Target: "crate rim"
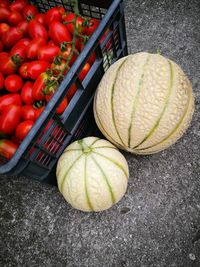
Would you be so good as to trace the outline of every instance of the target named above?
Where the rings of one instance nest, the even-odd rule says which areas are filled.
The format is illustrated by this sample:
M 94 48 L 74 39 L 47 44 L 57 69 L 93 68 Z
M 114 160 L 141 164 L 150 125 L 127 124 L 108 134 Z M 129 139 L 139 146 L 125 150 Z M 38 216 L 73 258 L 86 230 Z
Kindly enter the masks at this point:
M 110 5 L 107 11 L 101 20 L 99 25 L 90 38 L 83 49 L 74 63 L 65 77 L 60 84 L 59 88 L 48 103 L 38 119 L 36 121 L 31 129 L 23 141 L 19 146 L 12 158 L 6 163 L 0 166 L 0 174 L 5 174 L 12 170 L 17 164 L 24 153 L 37 133 L 40 128 L 48 118 L 50 116 L 50 112 L 54 109 L 56 105 L 63 93 L 66 87 L 71 85 L 73 83 L 72 78 L 77 71 L 84 62 L 86 55 L 91 52 L 95 44 L 98 39 L 103 33 L 107 25 L 107 21 L 111 18 L 113 14 L 113 10 L 115 10 L 119 4 L 123 2 L 123 0 L 114 0 Z

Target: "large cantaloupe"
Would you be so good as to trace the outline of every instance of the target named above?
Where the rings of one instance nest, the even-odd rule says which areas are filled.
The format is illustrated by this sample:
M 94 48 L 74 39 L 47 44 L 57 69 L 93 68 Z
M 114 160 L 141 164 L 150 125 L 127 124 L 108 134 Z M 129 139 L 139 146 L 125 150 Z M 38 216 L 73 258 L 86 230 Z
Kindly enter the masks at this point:
M 66 200 L 75 208 L 84 211 L 101 211 L 109 208 L 116 203 L 122 198 L 126 191 L 129 173 L 128 165 L 123 155 L 118 150 L 118 149 L 109 142 L 105 140 L 94 137 L 88 137 L 81 140 L 74 142 L 67 147 L 59 159 L 57 164 L 56 177 L 57 175 L 58 188 Z
M 120 59 L 110 67 L 104 75 L 98 87 L 94 101 L 94 112 L 96 123 L 101 131 L 109 140 L 120 148 L 138 154 L 148 154 L 155 153 L 167 148 L 174 143 L 181 137 L 188 127 L 191 120 L 194 108 L 194 100 L 191 83 L 180 67 L 172 61 L 158 54 L 152 54 L 144 52 L 140 52 Z

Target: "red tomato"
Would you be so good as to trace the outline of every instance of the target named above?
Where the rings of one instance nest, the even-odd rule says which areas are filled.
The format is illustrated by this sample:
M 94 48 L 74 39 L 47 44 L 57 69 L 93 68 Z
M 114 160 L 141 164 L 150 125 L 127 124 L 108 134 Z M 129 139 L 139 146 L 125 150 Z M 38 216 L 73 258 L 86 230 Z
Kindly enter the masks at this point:
M 25 62 L 27 63 L 22 64 L 19 69 L 19 72 L 20 76 L 26 79 L 30 78 L 29 77 L 28 74 L 28 70 L 27 72 L 28 68 L 28 67 L 30 63 L 29 62 Z
M 98 26 L 100 22 L 98 19 L 92 18 L 86 23 L 85 30 L 85 32 L 84 33 L 89 36 L 93 34 L 93 33 L 96 29 Z
M 38 59 L 41 60 L 51 62 L 49 63 L 53 62 L 54 58 L 59 54 L 60 50 L 61 49 L 57 46 L 47 45 L 40 47 L 38 51 Z
M 2 37 L 3 45 L 4 43 L 5 47 L 10 48 L 16 44 L 20 39 L 22 39 L 23 34 L 21 33 L 23 32 L 19 31 L 17 27 L 9 27 L 11 28 L 7 31 L 3 33 Z
M 11 104 L 14 104 L 20 106 L 22 105 L 22 102 L 19 94 L 15 94 L 9 93 L 11 94 L 7 94 L 0 97 L 0 113 L 1 113 L 3 109 L 7 106 Z
M 50 69 L 51 66 L 49 62 L 45 61 L 32 61 L 28 66 L 27 70 L 28 76 L 29 78 L 34 79 L 34 80 L 38 78 L 38 77 L 41 73 L 47 71 L 45 70 Z
M 72 84 L 68 91 L 66 97 L 67 95 L 68 100 L 70 101 L 76 92 L 77 91 L 77 87 L 75 83 L 73 84 Z
M 4 86 L 5 84 L 5 87 L 9 92 L 14 93 L 20 91 L 20 89 L 21 89 L 23 85 L 23 81 L 21 77 L 19 75 L 11 74 L 13 75 L 8 75 L 5 79 Z
M 49 40 L 48 43 L 48 45 L 52 46 L 56 46 L 56 44 L 51 40 Z
M 11 55 L 7 52 L 1 52 L 0 55 L 1 60 L 3 57 L 9 56 Z
M 15 44 L 18 45 L 23 45 L 28 46 L 30 44 L 31 40 L 32 39 L 26 38 L 24 38 L 20 40 Z
M 21 106 L 16 105 L 12 104 L 11 104 L 4 107 L 0 116 L 0 133 L 5 134 L 12 134 L 15 130 L 21 119 Z
M 3 89 L 4 85 L 4 77 L 2 73 L 0 71 L 0 90 Z
M 21 90 L 21 98 L 23 102 L 27 105 L 29 105 L 33 104 L 35 100 L 33 96 L 32 89 L 33 91 L 33 82 L 29 81 L 25 82 Z
M 70 57 L 72 52 L 73 52 L 72 49 L 72 48 L 71 44 L 64 45 L 62 43 L 61 47 L 61 50 L 60 55 L 65 58 L 62 59 L 66 60 Z M 75 49 L 72 57 L 69 63 L 70 67 L 72 65 L 78 56 L 78 54 L 79 54 L 77 50 Z
M 66 11 L 64 7 L 62 6 L 57 6 L 57 8 L 62 16 L 63 15 L 64 15 Z
M 0 23 L 0 35 L 2 35 L 2 34 L 10 29 L 10 26 L 6 23 Z
M 32 39 L 36 38 L 41 37 L 47 41 L 48 39 L 48 34 L 46 28 L 40 23 L 34 19 L 35 20 L 30 21 L 29 26 L 29 34 Z
M 23 36 L 28 36 L 28 31 L 29 23 L 27 21 L 23 20 L 24 21 L 19 22 L 18 26 L 17 24 L 17 29 L 22 32 Z
M 0 7 L 3 7 L 9 9 L 9 3 L 10 5 L 9 1 L 5 0 L 1 0 L 0 3 Z
M 1 40 L 0 41 L 0 52 L 4 51 L 3 50 L 3 44 Z
M 10 10 L 12 11 L 16 11 L 21 13 L 22 12 L 24 7 L 28 4 L 28 1 L 24 0 L 17 0 L 13 2 L 10 4 Z
M 40 74 L 34 83 L 33 88 L 33 96 L 35 100 L 45 100 L 45 96 L 44 92 L 43 92 L 46 86 L 45 84 L 47 80 L 49 77 L 49 75 L 45 72 L 44 72 Z
M 5 22 L 8 20 L 8 16 L 9 17 L 11 12 L 10 12 L 8 8 L 4 7 L 0 7 L 0 22 Z
M 18 68 L 18 63 L 13 61 L 15 61 L 15 59 L 11 58 L 9 54 L 5 53 L 1 53 L 0 58 L 1 58 L 0 63 L 0 71 L 3 75 L 7 75 L 16 73 Z
M 96 58 L 95 52 L 92 52 L 89 57 L 88 60 L 88 62 L 91 66 L 93 64 Z M 83 44 L 85 43 L 79 43 L 79 51 L 81 52 L 83 49 L 85 45 Z
M 52 21 L 49 26 L 49 35 L 55 44 L 59 45 L 63 42 L 70 42 L 72 41 L 72 37 L 71 35 L 65 26 L 61 22 L 57 21 Z
M 16 11 L 12 11 L 9 16 L 8 19 L 9 24 L 14 26 L 18 24 L 19 22 L 23 20 L 23 16 L 18 12 Z
M 0 155 L 6 158 L 7 159 L 11 159 L 15 153 L 18 147 L 19 146 L 15 143 L 9 140 L 5 139 L 1 139 L 0 142 Z
M 43 38 L 39 37 L 34 39 L 33 39 L 27 47 L 26 52 L 28 60 L 29 59 L 37 59 L 38 52 L 39 48 L 45 45 L 46 45 L 46 41 Z
M 37 14 L 36 13 L 34 20 L 44 25 L 45 25 L 45 14 L 41 13 Z
M 23 15 L 25 19 L 29 20 L 33 19 L 35 15 L 39 13 L 38 8 L 36 6 L 29 4 L 31 5 L 27 4 L 29 5 L 25 5 L 25 7 L 23 9 Z
M 67 97 L 64 97 L 63 99 L 56 110 L 56 113 L 60 115 L 61 114 L 63 113 L 68 105 L 68 101 Z M 49 102 L 51 98 L 53 95 L 54 94 L 49 94 L 47 95 L 46 96 L 46 101 Z
M 15 132 L 15 136 L 21 141 L 24 139 L 34 124 L 34 122 L 30 120 L 28 120 L 21 122 L 16 128 Z
M 18 44 L 18 43 L 14 46 L 13 47 L 10 52 L 10 55 L 13 56 L 17 57 L 22 60 L 20 61 L 23 62 L 26 60 L 26 45 Z
M 46 106 L 42 106 L 42 107 L 36 109 L 35 114 L 35 120 L 40 116 L 43 111 L 45 107 Z
M 74 31 L 74 25 L 73 21 L 75 17 L 75 14 L 71 12 L 72 13 L 67 13 L 63 14 L 62 18 L 65 25 L 66 22 L 66 26 L 70 33 L 73 35 Z M 83 25 L 84 19 L 82 19 L 79 15 L 76 20 L 76 26 L 78 30 L 79 35 L 80 34 L 84 34 L 84 29 Z M 71 22 L 73 23 L 68 23 Z
M 68 69 L 66 67 L 66 60 L 63 60 L 62 58 L 61 62 L 57 63 L 57 64 L 53 62 L 51 65 L 51 70 L 53 71 L 54 75 L 58 75 L 60 72 L 64 70 L 63 74 L 65 75 L 67 73 Z
M 50 9 L 46 12 L 45 17 L 45 21 L 46 25 L 49 25 L 53 20 L 60 21 L 61 23 L 62 19 L 62 16 L 60 12 L 58 7 L 54 7 Z
M 35 117 L 36 109 L 31 105 L 24 105 L 23 107 L 22 105 L 21 112 L 21 116 L 23 121 L 29 120 L 34 121 L 36 120 L 36 115 Z
M 83 81 L 90 69 L 90 64 L 88 63 L 86 63 L 79 74 L 79 78 L 82 82 Z
M 59 105 L 57 109 L 56 110 L 57 115 L 58 114 L 62 114 L 64 112 L 68 105 L 68 101 L 67 97 L 64 97 L 62 101 Z

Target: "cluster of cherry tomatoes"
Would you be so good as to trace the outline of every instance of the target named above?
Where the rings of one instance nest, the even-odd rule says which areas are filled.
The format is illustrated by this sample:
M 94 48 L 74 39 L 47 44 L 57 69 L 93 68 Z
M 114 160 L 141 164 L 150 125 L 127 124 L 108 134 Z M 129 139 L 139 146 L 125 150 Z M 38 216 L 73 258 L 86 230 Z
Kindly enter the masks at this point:
M 50 8 L 46 13 L 40 13 L 37 7 L 31 4 L 26 0 L 16 0 L 12 2 L 8 0 L 0 0 L 0 155 L 8 159 L 12 157 L 20 143 L 21 143 L 37 119 L 52 96 L 58 88 L 59 83 L 79 54 L 85 45 L 85 40 L 92 34 L 99 24 L 99 20 L 84 18 L 71 12 L 68 12 L 61 6 Z M 74 83 L 56 110 L 57 114 L 62 114 L 77 89 Z M 81 81 L 85 78 L 91 66 L 95 60 L 94 52 L 89 58 L 79 75 Z M 52 80 L 55 81 L 54 86 L 48 86 L 48 81 L 52 85 Z M 75 29 L 77 34 L 74 42 L 74 35 Z

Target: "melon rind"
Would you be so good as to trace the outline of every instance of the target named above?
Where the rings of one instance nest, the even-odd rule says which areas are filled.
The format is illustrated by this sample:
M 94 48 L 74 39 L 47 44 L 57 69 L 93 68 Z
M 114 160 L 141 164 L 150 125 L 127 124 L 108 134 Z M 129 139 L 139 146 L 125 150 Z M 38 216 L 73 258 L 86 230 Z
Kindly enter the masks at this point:
M 176 63 L 160 55 L 141 52 L 121 59 L 112 65 L 103 77 L 96 91 L 94 103 L 94 113 L 96 122 L 99 128 L 106 138 L 120 148 L 136 154 L 149 154 L 158 152 L 174 144 L 183 134 L 189 126 L 194 110 L 194 98 L 191 84 L 184 72 Z
M 101 211 L 110 208 L 121 199 L 126 192 L 129 174 L 128 165 L 126 160 L 116 147 L 108 141 L 94 137 L 88 137 L 73 143 L 65 149 L 65 150 L 58 161 L 56 173 L 57 174 L 58 188 L 68 203 L 69 203 L 75 208 L 86 212 L 93 211 Z

